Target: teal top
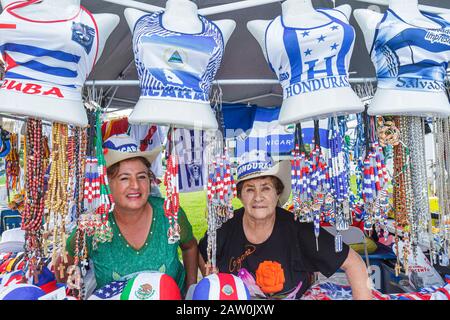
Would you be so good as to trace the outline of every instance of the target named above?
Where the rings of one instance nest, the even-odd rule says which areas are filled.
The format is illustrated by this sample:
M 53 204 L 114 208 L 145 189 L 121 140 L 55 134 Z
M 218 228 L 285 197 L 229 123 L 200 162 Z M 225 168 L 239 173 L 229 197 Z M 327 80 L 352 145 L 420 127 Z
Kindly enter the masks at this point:
M 163 207 L 164 203 L 164 199 L 150 196 L 148 200 L 153 209 L 153 219 L 146 243 L 138 250 L 134 249 L 126 240 L 122 235 L 113 214 L 109 214 L 109 220 L 111 224 L 113 233 L 112 241 L 104 243 L 99 242 L 96 249 L 93 251 L 92 242 L 92 237 L 87 237 L 87 245 L 89 258 L 93 261 L 97 285 L 97 289 L 113 281 L 128 280 L 140 272 L 149 271 L 158 271 L 169 275 L 175 280 L 182 292 L 185 290 L 185 271 L 179 259 L 177 250 L 180 243 L 187 243 L 193 239 L 192 227 L 189 222 L 184 211 L 180 208 L 178 215 L 178 220 L 181 230 L 181 237 L 180 241 L 174 244 L 169 244 L 167 233 L 169 226 L 169 222 L 164 213 Z M 74 256 L 74 249 L 70 244 L 76 233 L 76 228 L 72 233 L 67 241 L 66 247 L 69 255 Z

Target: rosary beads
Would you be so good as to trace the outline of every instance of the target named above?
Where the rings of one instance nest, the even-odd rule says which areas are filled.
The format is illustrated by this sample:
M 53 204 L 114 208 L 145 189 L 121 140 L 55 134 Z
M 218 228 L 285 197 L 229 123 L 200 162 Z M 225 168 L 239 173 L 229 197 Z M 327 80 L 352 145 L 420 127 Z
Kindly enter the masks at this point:
M 33 276 L 37 278 L 42 266 L 43 255 L 41 246 L 42 232 L 41 228 L 44 210 L 44 177 L 45 169 L 43 161 L 43 156 L 44 150 L 43 146 L 42 121 L 31 118 L 27 120 L 26 129 L 26 142 L 27 148 L 26 167 L 25 186 L 26 190 L 25 195 L 25 203 L 24 210 L 22 214 L 22 229 L 25 230 L 25 263 L 24 271 L 27 277 Z
M 13 133 L 10 136 L 11 150 L 5 158 L 6 183 L 7 190 L 9 196 L 9 190 L 20 191 L 20 168 L 18 148 L 18 139 L 17 134 Z M 10 199 L 7 200 L 10 201 Z
M 208 165 L 207 200 L 207 218 L 208 226 L 207 233 L 208 237 L 207 252 L 207 274 L 218 272 L 216 264 L 216 249 L 217 231 L 225 221 L 233 217 L 233 208 L 232 201 L 237 192 L 232 170 L 226 147 L 224 147 L 224 143 L 219 134 L 214 134 L 206 132 L 206 136 L 207 146 L 205 151 Z
M 166 171 L 164 177 L 164 184 L 166 191 L 166 197 L 164 203 L 164 212 L 169 221 L 168 238 L 168 243 L 173 244 L 180 240 L 180 227 L 178 223 L 178 212 L 180 207 L 179 198 L 179 189 L 178 185 L 179 173 L 179 158 L 175 152 L 174 139 L 175 135 L 174 128 L 171 127 L 168 134 L 168 142 Z
M 53 240 L 52 259 L 55 269 L 59 270 L 61 277 L 64 277 L 63 264 L 67 263 L 67 253 L 65 249 L 66 231 L 65 227 L 69 201 L 68 193 L 69 185 L 68 141 L 69 134 L 67 125 L 58 123 L 53 123 L 52 132 L 52 146 L 50 170 L 45 206 L 46 208 L 46 228 L 48 231 L 50 223 L 53 225 L 53 233 L 52 231 Z M 62 258 L 59 266 L 56 266 L 56 260 L 59 255 Z

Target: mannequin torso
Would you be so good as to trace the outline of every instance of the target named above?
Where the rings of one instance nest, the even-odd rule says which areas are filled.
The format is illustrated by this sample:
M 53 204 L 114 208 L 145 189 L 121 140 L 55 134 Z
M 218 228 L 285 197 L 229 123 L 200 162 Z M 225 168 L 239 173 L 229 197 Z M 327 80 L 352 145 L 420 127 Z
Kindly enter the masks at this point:
M 166 9 L 162 17 L 162 22 L 165 28 L 172 31 L 190 34 L 195 34 L 201 32 L 202 28 L 202 23 L 198 16 L 198 8 L 194 3 L 188 0 L 168 0 L 166 4 Z M 224 39 L 225 45 L 228 41 L 236 26 L 236 23 L 232 20 L 221 20 L 217 21 L 212 21 L 217 25 L 221 31 Z M 124 12 L 125 17 L 131 31 L 133 31 L 136 23 L 142 16 L 149 13 L 135 9 L 127 8 Z
M 129 118 L 130 122 L 134 124 L 151 123 L 170 125 L 186 128 L 217 129 L 217 122 L 208 102 L 200 102 L 163 99 L 148 96 L 141 97 Z M 161 28 L 170 32 L 177 33 L 185 37 L 201 35 L 205 26 L 198 14 L 198 8 L 193 2 L 186 0 L 168 0 L 166 6 L 166 10 L 161 16 Z M 212 22 L 220 31 L 223 39 L 223 45 L 225 46 L 237 24 L 232 20 L 221 20 Z M 134 32 L 138 21 L 149 13 L 134 9 L 127 8 L 124 13 L 131 31 Z M 171 67 L 179 68 L 173 65 L 167 66 L 170 70 Z M 171 48 L 176 49 L 176 45 L 173 44 Z M 177 53 L 185 50 L 180 48 Z M 186 61 L 182 56 L 181 60 Z
M 417 91 L 409 91 L 384 88 L 379 87 L 373 99 L 369 108 L 369 114 L 386 115 L 392 114 L 418 116 L 449 116 L 450 114 L 448 99 L 445 92 Z M 432 29 L 440 29 L 442 26 L 421 13 L 419 10 L 417 0 L 390 0 L 389 5 L 390 10 L 403 21 L 413 28 Z M 356 19 L 363 32 L 367 49 L 371 53 L 374 43 L 378 26 L 386 15 L 374 12 L 367 9 L 358 9 L 354 11 L 355 19 Z M 450 15 L 440 15 L 444 19 L 450 22 Z
M 42 21 L 65 20 L 71 19 L 73 17 L 79 12 L 80 8 L 80 0 L 44 0 L 46 1 L 37 2 L 32 5 L 27 6 L 20 8 L 15 9 L 14 12 L 19 15 L 33 20 Z M 3 9 L 7 4 L 3 5 L 4 0 L 3 0 L 2 5 Z
M 80 7 L 80 0 L 53 0 L 22 2 L 1 0 L 2 8 L 8 7 L 0 15 L 0 21 L 7 23 L 21 24 L 20 28 L 2 30 L 3 41 L 16 43 L 21 46 L 36 46 L 51 56 L 58 52 L 63 52 L 63 56 L 56 54 L 55 60 L 49 60 L 46 55 L 34 57 L 32 52 L 27 51 L 28 57 L 16 56 L 16 52 L 5 47 L 5 52 L 10 54 L 9 65 L 11 70 L 8 77 L 8 71 L 5 77 L 9 79 L 9 84 L 4 83 L 0 92 L 0 110 L 15 113 L 81 126 L 87 125 L 87 120 L 81 97 L 81 86 L 95 63 L 100 57 L 107 39 L 121 19 L 117 15 L 109 14 L 92 15 Z M 46 70 L 36 67 L 31 71 L 22 68 L 22 64 L 31 64 L 35 61 L 48 66 Z M 61 86 L 62 95 L 54 88 L 46 92 L 47 85 L 53 85 Z M 10 62 L 15 60 L 19 63 L 17 68 Z M 66 58 L 71 55 L 78 57 L 74 60 Z M 73 87 L 64 92 L 65 85 Z M 12 87 L 13 82 L 16 83 L 15 91 Z M 35 77 L 29 72 L 37 72 Z M 46 43 L 51 38 L 54 42 Z M 22 81 L 20 76 L 26 76 Z M 59 70 L 63 70 L 59 72 L 50 70 Z
M 283 101 L 282 109 L 280 113 L 280 123 L 283 125 L 305 120 L 325 118 L 334 115 L 340 115 L 359 112 L 363 110 L 362 103 L 355 93 L 348 86 L 344 88 L 332 88 L 321 91 L 303 93 L 296 96 L 291 96 Z M 333 22 L 330 16 L 347 24 L 351 13 L 351 7 L 348 5 L 337 6 L 336 10 L 327 10 L 325 14 L 314 9 L 310 0 L 287 0 L 282 5 L 282 13 L 281 20 L 286 28 L 292 28 L 309 30 L 313 31 L 323 27 L 324 35 L 326 39 L 327 26 Z M 266 31 L 273 20 L 257 20 L 248 22 L 247 27 L 251 34 L 253 35 L 260 45 L 266 60 L 269 60 L 267 54 Z M 310 66 L 308 61 L 302 61 L 304 70 Z M 284 36 L 280 34 L 281 39 Z
M 80 10 L 80 0 L 46 0 L 24 7 L 15 9 L 14 12 L 22 17 L 33 20 L 40 21 L 44 21 L 65 20 L 73 18 Z M 100 58 L 107 40 L 114 29 L 116 28 L 120 21 L 119 16 L 112 14 L 93 14 L 99 31 L 98 38 L 99 42 L 97 60 Z M 17 0 L 0 0 L 2 7 L 4 8 L 13 3 L 17 2 Z

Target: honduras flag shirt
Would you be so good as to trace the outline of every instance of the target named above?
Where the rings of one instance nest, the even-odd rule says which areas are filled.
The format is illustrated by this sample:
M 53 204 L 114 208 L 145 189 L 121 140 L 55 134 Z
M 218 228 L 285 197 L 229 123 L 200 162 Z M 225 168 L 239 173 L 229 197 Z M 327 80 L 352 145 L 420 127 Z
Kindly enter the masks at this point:
M 329 18 L 329 22 L 321 26 L 310 28 L 294 28 L 285 25 L 282 16 L 275 18 L 269 25 L 266 31 L 266 51 L 269 65 L 276 74 L 283 88 L 283 95 L 284 99 L 303 94 L 328 89 L 346 87 L 350 87 L 348 76 L 348 70 L 355 39 L 355 32 L 353 27 L 349 25 L 347 17 L 340 11 L 333 9 L 320 9 L 316 11 Z M 340 18 L 336 18 L 331 12 Z

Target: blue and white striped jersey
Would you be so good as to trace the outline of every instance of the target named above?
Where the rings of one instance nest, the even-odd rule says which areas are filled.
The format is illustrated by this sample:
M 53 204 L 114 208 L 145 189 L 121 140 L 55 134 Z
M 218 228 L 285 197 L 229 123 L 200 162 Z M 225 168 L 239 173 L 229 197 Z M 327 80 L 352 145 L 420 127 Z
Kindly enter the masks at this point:
M 33 0 L 16 2 L 6 8 L 0 15 L 0 51 L 6 64 L 6 72 L 0 90 L 9 90 L 25 94 L 38 95 L 77 101 L 81 99 L 81 90 L 96 61 L 98 50 L 98 29 L 92 14 L 82 7 L 74 17 L 67 20 L 45 21 L 32 20 L 19 15 L 17 10 L 37 2 Z
M 319 90 L 344 87 L 350 87 L 348 76 L 348 70 L 355 39 L 355 32 L 353 27 L 349 25 L 347 17 L 340 11 L 333 9 L 320 9 L 316 11 L 329 18 L 329 23 L 313 28 L 297 28 L 285 26 L 282 16 L 275 18 L 269 25 L 266 31 L 266 51 L 269 64 L 272 69 L 277 75 L 282 86 L 284 99 Z M 338 12 L 342 20 L 330 14 L 331 10 Z
M 221 31 L 214 23 L 199 15 L 203 25 L 203 30 L 197 34 L 187 34 L 168 30 L 163 27 L 162 22 L 163 11 L 152 14 L 145 15 L 136 22 L 133 34 L 133 46 L 137 71 L 140 80 L 141 98 L 146 98 L 194 102 L 201 103 L 209 103 L 209 94 L 212 82 L 220 66 L 224 50 L 224 41 Z
M 373 45 L 370 54 L 376 70 L 378 79 L 378 87 L 388 89 L 440 92 L 445 90 L 444 82 L 450 56 L 450 22 L 435 14 L 421 13 L 426 17 L 442 27 L 435 29 L 428 29 L 412 25 L 404 21 L 392 10 L 388 9 L 377 27 Z

